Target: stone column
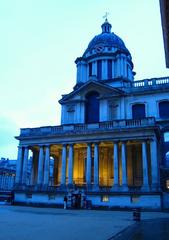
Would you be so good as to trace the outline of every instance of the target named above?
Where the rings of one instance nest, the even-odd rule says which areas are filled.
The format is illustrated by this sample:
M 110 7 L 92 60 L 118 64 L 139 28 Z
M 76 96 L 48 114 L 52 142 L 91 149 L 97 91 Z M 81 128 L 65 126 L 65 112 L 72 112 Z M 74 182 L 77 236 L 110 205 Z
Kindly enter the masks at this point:
M 115 62 L 116 61 L 112 60 L 112 78 L 115 78 Z
M 38 175 L 37 184 L 40 185 L 43 183 L 43 171 L 44 157 L 44 151 L 43 146 L 40 146 L 39 154 L 38 165 Z
M 92 158 L 92 150 L 91 143 L 88 143 L 87 146 L 87 157 L 86 172 L 86 183 L 89 188 L 91 184 L 91 178 L 92 174 L 91 172 L 92 168 L 91 170 Z
M 147 146 L 146 142 L 142 142 L 142 156 L 143 172 L 143 183 L 142 190 L 145 191 L 149 190 L 149 186 L 148 175 L 148 168 L 147 153 Z
M 122 186 L 121 186 L 123 191 L 127 191 L 128 190 L 127 183 L 127 171 L 126 156 L 126 143 L 124 142 L 122 142 L 121 154 L 122 166 Z
M 159 179 L 158 164 L 158 160 L 157 145 L 157 141 L 158 140 L 155 139 L 151 140 L 150 144 L 151 160 L 151 173 L 152 183 L 151 187 L 152 191 L 160 190 L 159 189 Z
M 94 61 L 93 64 L 93 68 L 92 71 L 93 69 L 92 75 L 97 76 L 97 61 Z
M 73 162 L 74 158 L 73 160 L 74 156 L 74 151 L 73 144 L 70 144 L 69 147 L 69 151 L 68 166 L 68 186 L 71 187 L 73 186 Z
M 25 184 L 27 183 L 27 170 L 28 158 L 29 150 L 27 146 L 26 146 L 24 150 L 24 154 L 23 167 L 22 179 L 22 183 Z
M 120 76 L 124 76 L 124 61 L 123 54 L 121 54 L 120 57 Z
M 119 166 L 118 161 L 118 142 L 114 142 L 114 185 L 112 186 L 112 190 L 116 191 L 118 189 L 119 185 L 119 168 L 118 164 Z
M 107 75 L 107 71 L 108 73 L 107 68 L 107 60 L 103 59 L 105 60 L 102 60 L 102 79 L 105 80 L 108 78 Z
M 118 55 L 117 59 L 116 70 L 117 68 L 116 73 L 117 74 L 116 77 L 120 77 L 120 55 Z
M 61 185 L 63 188 L 66 184 L 66 161 L 67 153 L 66 155 L 67 147 L 66 145 L 63 145 L 62 150 L 62 158 L 61 173 Z
M 17 163 L 16 175 L 15 182 L 16 184 L 20 184 L 21 182 L 22 171 L 21 173 L 22 166 L 22 162 L 23 158 L 22 160 L 23 154 L 23 148 L 20 146 L 18 146 L 18 150 Z
M 45 156 L 44 171 L 44 185 L 48 186 L 49 184 L 49 170 L 50 156 L 50 146 L 46 146 L 45 151 Z
M 94 189 L 97 190 L 99 189 L 99 145 L 100 144 L 96 143 L 94 145 Z

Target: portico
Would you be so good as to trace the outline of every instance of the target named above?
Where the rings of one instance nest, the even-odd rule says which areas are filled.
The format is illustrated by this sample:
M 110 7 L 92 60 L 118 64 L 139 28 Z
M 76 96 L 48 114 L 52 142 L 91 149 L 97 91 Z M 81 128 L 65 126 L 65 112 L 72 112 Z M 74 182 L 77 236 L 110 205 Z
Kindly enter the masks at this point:
M 102 139 L 98 140 L 90 139 L 87 141 L 70 142 L 45 144 L 28 145 L 18 146 L 18 165 L 16 177 L 16 184 L 21 185 L 42 186 L 40 187 L 55 186 L 61 189 L 70 189 L 74 187 L 81 187 L 87 190 L 94 191 L 99 191 L 99 188 L 110 188 L 110 191 L 127 191 L 130 189 L 135 188 L 141 191 L 153 191 L 158 189 L 159 183 L 159 179 L 157 167 L 157 152 L 154 151 L 154 147 L 157 143 L 155 138 L 141 138 L 140 140 L 131 138 L 128 140 L 119 138 L 119 140 Z M 32 151 L 33 160 L 32 163 L 32 172 L 31 176 L 26 176 L 26 171 L 29 157 L 27 152 Z M 51 180 L 49 175 L 50 165 L 50 157 L 53 157 L 54 161 L 54 167 Z M 72 140 L 76 137 L 72 134 Z

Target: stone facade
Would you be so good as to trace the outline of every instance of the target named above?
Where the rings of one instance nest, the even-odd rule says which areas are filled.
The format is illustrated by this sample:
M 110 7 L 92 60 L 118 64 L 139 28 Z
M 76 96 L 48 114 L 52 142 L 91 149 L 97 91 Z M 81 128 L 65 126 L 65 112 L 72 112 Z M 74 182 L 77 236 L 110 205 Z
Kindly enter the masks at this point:
M 76 195 L 80 196 L 81 207 L 86 199 L 95 207 L 132 207 L 155 208 L 160 209 L 166 201 L 168 173 L 168 169 L 166 158 L 168 152 L 169 112 L 169 77 L 134 81 L 134 76 L 132 58 L 130 53 L 121 39 L 111 31 L 111 25 L 106 19 L 102 26 L 102 33 L 94 37 L 89 44 L 82 57 L 76 59 L 77 71 L 77 80 L 72 92 L 63 96 L 59 102 L 62 108 L 61 119 L 61 125 L 35 128 L 29 128 L 21 129 L 20 136 L 16 137 L 19 141 L 15 188 L 15 201 L 18 203 L 56 205 L 62 205 L 64 194 L 69 196 Z M 33 155 L 31 176 L 27 177 L 28 160 L 30 150 Z M 53 176 L 50 175 L 50 163 L 52 157 L 54 163 Z M 162 167 L 167 173 L 162 179 Z M 161 199 L 165 191 L 165 201 Z

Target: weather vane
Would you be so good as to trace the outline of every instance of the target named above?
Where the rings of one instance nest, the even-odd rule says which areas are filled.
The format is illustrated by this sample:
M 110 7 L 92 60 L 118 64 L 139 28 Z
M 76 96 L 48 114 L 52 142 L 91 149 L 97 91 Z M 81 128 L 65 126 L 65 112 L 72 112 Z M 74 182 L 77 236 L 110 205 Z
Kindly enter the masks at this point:
M 107 11 L 103 17 L 105 20 L 106 21 L 107 21 L 107 17 L 109 14 Z

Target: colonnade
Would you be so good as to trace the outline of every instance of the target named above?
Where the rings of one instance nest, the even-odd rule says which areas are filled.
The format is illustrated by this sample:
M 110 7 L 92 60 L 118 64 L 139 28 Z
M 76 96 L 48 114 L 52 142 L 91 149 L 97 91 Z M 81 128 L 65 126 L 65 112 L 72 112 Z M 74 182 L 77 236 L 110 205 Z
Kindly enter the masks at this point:
M 119 148 L 119 142 L 115 141 L 113 144 L 113 172 L 114 180 L 111 189 L 113 191 L 121 190 L 124 191 L 128 191 L 127 166 L 127 160 L 126 141 L 121 141 L 120 143 L 121 147 Z M 85 180 L 87 187 L 91 187 L 95 190 L 99 190 L 99 142 L 92 143 L 87 143 L 86 150 L 86 178 Z M 60 187 L 72 186 L 74 182 L 73 181 L 74 149 L 74 144 L 62 144 L 61 170 Z M 50 150 L 50 145 L 46 145 L 44 146 L 40 145 L 39 148 L 38 160 L 38 164 L 37 185 L 42 185 L 49 186 L 49 172 Z M 27 184 L 27 172 L 28 156 L 29 146 L 18 146 L 18 157 L 16 175 L 16 184 Z M 151 175 L 151 189 L 156 190 L 159 184 L 158 161 L 157 145 L 156 138 L 150 141 Z M 150 189 L 149 173 L 148 161 L 147 144 L 147 141 L 142 141 L 142 159 L 143 179 L 142 190 L 146 191 Z M 121 161 L 121 184 L 119 178 L 119 149 L 120 149 Z M 94 159 L 93 182 L 92 180 L 92 148 L 94 153 Z M 68 177 L 66 182 L 66 168 Z

